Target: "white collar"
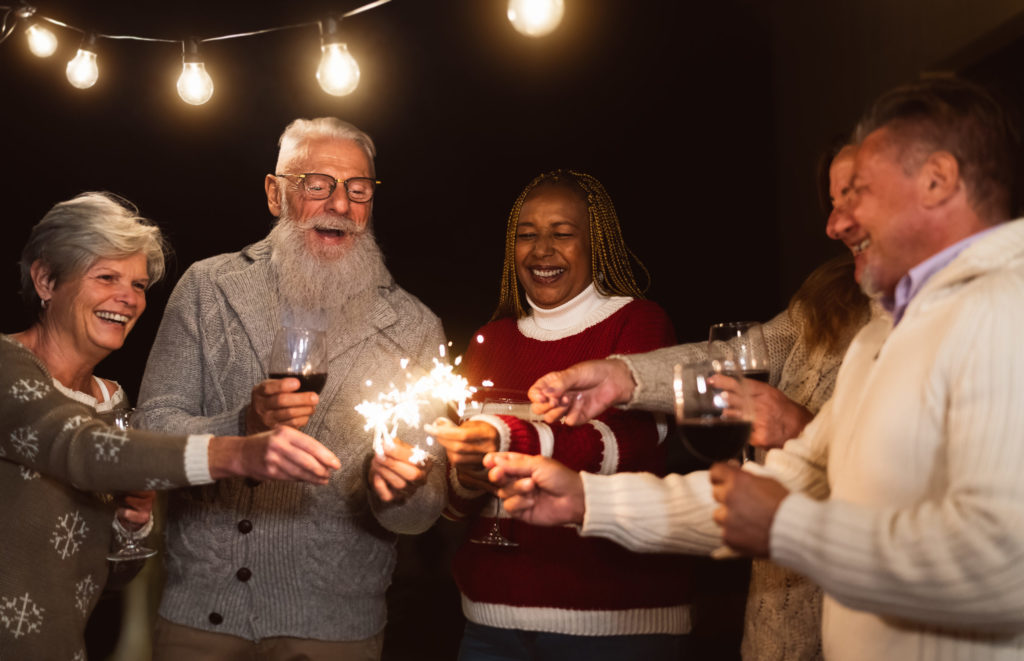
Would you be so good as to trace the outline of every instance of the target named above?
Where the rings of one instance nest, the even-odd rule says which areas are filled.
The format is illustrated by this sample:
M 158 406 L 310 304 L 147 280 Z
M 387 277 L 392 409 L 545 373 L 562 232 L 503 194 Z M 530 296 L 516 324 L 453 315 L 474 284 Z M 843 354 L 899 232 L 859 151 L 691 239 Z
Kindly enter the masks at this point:
M 574 335 L 602 321 L 634 299 L 630 297 L 616 296 L 610 297 L 597 292 L 596 284 L 592 283 L 574 298 L 559 306 L 547 309 L 537 307 L 527 295 L 526 299 L 532 310 L 531 314 L 518 320 L 518 328 L 523 335 L 535 339 L 546 341 L 560 339 Z

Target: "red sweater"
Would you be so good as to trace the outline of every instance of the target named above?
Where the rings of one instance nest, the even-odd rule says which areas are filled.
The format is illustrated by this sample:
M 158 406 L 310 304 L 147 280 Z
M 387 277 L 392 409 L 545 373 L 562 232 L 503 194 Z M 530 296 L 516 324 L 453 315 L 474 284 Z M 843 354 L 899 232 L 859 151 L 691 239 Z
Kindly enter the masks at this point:
M 502 531 L 519 546 L 501 547 L 465 542 L 456 553 L 453 572 L 463 596 L 463 607 L 468 620 L 490 626 L 581 635 L 684 633 L 689 630 L 689 561 L 680 555 L 635 554 L 608 540 L 580 537 L 574 529 L 541 527 L 502 518 Z M 674 331 L 663 310 L 653 302 L 612 298 L 570 335 L 533 330 L 543 340 L 526 337 L 515 319 L 502 319 L 488 324 L 478 332 L 484 342 L 471 344 L 463 363 L 465 377 L 474 385 L 490 380 L 495 384 L 480 396 L 524 399 L 526 390 L 543 374 L 614 353 L 641 353 L 674 343 Z M 573 469 L 599 473 L 646 471 L 664 475 L 665 460 L 655 416 L 645 412 L 611 409 L 596 421 L 579 427 L 528 421 L 509 416 L 491 419 L 502 433 L 502 445 L 514 451 L 552 456 Z M 452 473 L 447 514 L 450 518 L 470 517 L 470 538 L 483 538 L 493 522 L 493 509 L 484 510 L 492 516 L 476 515 L 494 500 L 458 485 Z

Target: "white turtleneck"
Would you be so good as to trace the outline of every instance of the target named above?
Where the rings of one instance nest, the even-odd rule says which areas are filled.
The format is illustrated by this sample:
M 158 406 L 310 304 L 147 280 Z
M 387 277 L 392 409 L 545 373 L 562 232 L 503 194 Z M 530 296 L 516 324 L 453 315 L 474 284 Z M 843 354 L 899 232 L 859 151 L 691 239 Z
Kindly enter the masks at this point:
M 518 320 L 518 327 L 523 336 L 543 341 L 553 341 L 574 335 L 602 321 L 633 300 L 630 296 L 606 296 L 598 292 L 595 284 L 591 282 L 580 294 L 559 306 L 547 309 L 538 307 L 527 295 L 526 299 L 532 310 L 531 314 Z

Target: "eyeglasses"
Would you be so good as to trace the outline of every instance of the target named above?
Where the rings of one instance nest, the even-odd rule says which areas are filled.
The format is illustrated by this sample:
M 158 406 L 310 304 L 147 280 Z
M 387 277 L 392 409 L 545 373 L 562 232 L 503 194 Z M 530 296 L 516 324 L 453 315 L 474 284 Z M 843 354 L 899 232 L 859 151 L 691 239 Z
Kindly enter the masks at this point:
M 369 177 L 353 177 L 345 180 L 337 179 L 329 175 L 320 173 L 313 173 L 293 174 L 288 173 L 273 175 L 279 177 L 295 177 L 301 181 L 302 188 L 307 198 L 315 200 L 327 199 L 333 194 L 338 184 L 342 184 L 350 201 L 358 203 L 365 203 L 371 201 L 374 195 L 376 186 L 383 182 Z

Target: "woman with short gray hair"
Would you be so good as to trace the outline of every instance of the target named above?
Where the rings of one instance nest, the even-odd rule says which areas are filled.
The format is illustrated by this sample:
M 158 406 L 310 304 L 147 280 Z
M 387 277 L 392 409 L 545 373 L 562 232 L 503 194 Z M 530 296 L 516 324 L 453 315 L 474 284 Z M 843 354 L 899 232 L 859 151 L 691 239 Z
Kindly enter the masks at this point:
M 22 295 L 36 312 L 36 321 L 25 331 L 0 336 L 0 528 L 5 531 L 3 562 L 0 566 L 0 648 L 5 658 L 31 659 L 85 658 L 83 630 L 108 578 L 107 556 L 116 532 L 123 537 L 144 537 L 151 528 L 152 490 L 208 483 L 223 477 L 300 480 L 324 485 L 338 458 L 312 438 L 294 429 L 282 428 L 249 437 L 213 437 L 207 434 L 177 435 L 122 429 L 108 424 L 116 412 L 129 407 L 124 391 L 116 382 L 94 376 L 94 367 L 122 344 L 146 307 L 146 289 L 164 274 L 165 243 L 160 230 L 124 199 L 95 191 L 55 205 L 33 229 L 21 256 Z M 114 497 L 106 492 L 122 492 L 116 506 Z

